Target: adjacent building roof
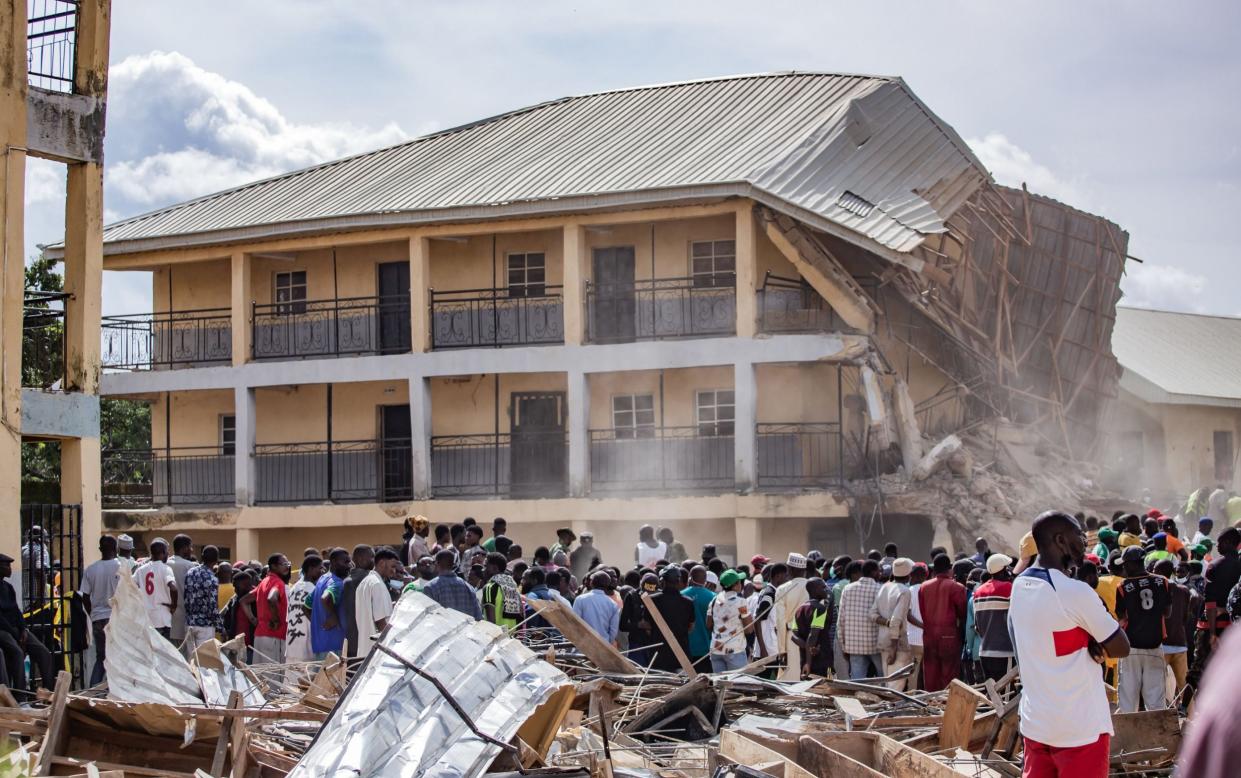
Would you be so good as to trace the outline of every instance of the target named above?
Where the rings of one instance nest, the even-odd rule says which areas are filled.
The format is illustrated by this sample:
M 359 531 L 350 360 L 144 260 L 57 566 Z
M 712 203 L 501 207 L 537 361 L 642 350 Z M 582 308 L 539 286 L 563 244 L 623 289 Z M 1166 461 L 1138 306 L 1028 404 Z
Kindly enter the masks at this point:
M 1149 402 L 1169 404 L 1197 404 L 1241 407 L 1241 317 L 1217 316 L 1123 307 L 1118 307 L 1112 342 L 1113 350 L 1124 370 L 1121 379 L 1121 387 Z
M 944 231 L 944 222 L 990 175 L 955 131 L 924 106 L 898 77 L 789 72 L 694 81 L 597 93 L 546 102 L 379 150 L 242 186 L 117 222 L 105 228 L 105 254 L 115 254 L 377 226 L 468 220 L 739 196 L 751 197 L 822 229 L 889 255 L 912 251 L 928 234 Z

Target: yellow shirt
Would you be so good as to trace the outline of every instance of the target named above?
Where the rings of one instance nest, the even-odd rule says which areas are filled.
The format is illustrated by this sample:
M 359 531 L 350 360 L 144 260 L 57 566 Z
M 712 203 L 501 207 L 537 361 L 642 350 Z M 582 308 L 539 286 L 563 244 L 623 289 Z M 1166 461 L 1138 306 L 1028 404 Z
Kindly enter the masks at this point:
M 218 608 L 223 609 L 228 602 L 233 596 L 235 592 L 233 583 L 227 583 L 225 584 L 220 584 L 218 588 Z
M 1116 606 L 1118 590 L 1124 579 L 1120 576 L 1108 575 L 1100 575 L 1098 579 L 1098 584 L 1096 587 L 1096 591 L 1103 601 L 1110 614 L 1115 618 L 1116 616 Z
M 1128 532 L 1122 532 L 1119 536 L 1118 541 L 1118 545 L 1122 548 L 1135 545 L 1140 546 L 1142 545 L 1140 537 Z

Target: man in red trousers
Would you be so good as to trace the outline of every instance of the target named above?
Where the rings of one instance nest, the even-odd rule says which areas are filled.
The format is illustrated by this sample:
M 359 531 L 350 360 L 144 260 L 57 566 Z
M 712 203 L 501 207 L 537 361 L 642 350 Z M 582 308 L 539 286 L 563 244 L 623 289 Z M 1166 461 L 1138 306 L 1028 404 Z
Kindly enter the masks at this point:
M 966 614 L 966 589 L 952 578 L 952 562 L 947 555 L 939 554 L 932 562 L 933 577 L 918 588 L 919 606 L 923 628 L 924 645 L 923 666 L 924 685 L 927 691 L 938 691 L 946 688 L 958 673 L 963 645 L 963 630 Z

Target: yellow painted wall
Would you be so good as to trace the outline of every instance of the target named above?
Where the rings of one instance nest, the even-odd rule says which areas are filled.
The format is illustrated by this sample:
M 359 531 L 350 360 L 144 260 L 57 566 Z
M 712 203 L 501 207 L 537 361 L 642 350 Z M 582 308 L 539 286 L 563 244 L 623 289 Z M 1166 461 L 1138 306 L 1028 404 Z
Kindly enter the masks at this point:
M 168 311 L 170 297 L 173 311 L 184 311 L 213 308 L 230 308 L 230 260 L 223 259 L 190 264 L 158 267 L 151 274 L 153 309 L 158 312 Z M 124 313 L 143 313 L 139 311 L 128 311 Z M 171 272 L 171 289 L 168 283 Z
M 439 292 L 469 289 L 505 288 L 507 284 L 507 256 L 512 253 L 541 252 L 545 254 L 546 279 L 547 285 L 560 285 L 563 280 L 563 239 L 561 230 L 543 230 L 532 232 L 504 233 L 471 236 L 464 239 L 430 241 L 431 257 L 431 287 Z
M 812 363 L 793 365 L 756 365 L 756 379 L 758 396 L 757 411 L 757 423 L 813 422 L 837 422 L 837 368 L 833 365 Z
M 204 391 L 171 393 L 171 446 L 176 447 L 216 447 L 219 443 L 219 417 L 233 413 L 233 392 L 225 389 Z M 160 394 L 151 402 L 151 412 L 152 447 L 163 448 L 165 444 L 165 427 L 167 395 Z
M 453 435 L 486 434 L 494 432 L 496 427 L 495 374 L 431 379 L 432 435 Z M 511 431 L 510 405 L 512 392 L 567 391 L 567 381 L 563 373 L 533 373 L 528 374 L 508 374 L 499 376 L 499 432 L 504 433 Z M 567 427 L 567 407 L 565 419 Z
M 586 230 L 586 241 L 589 249 L 623 246 L 634 246 L 635 274 L 636 279 L 688 277 L 691 273 L 690 244 L 695 241 L 716 240 L 732 240 L 735 235 L 735 217 L 730 214 L 709 218 L 633 224 Z M 652 245 L 654 246 L 655 261 L 652 267 Z
M 591 375 L 589 379 L 591 400 L 589 425 L 591 429 L 611 429 L 613 425 L 612 416 L 612 397 L 619 394 L 650 394 L 654 397 L 655 420 L 659 426 L 662 411 L 663 425 L 667 427 L 692 426 L 696 424 L 696 391 L 712 389 L 731 389 L 734 383 L 732 366 L 666 370 L 664 376 L 663 402 L 661 409 L 659 382 L 659 371 L 634 371 Z

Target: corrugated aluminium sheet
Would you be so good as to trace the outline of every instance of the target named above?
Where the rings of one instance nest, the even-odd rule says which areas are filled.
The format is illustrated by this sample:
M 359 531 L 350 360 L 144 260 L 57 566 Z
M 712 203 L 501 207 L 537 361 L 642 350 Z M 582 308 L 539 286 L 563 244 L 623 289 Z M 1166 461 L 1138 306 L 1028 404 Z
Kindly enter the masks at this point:
M 679 83 L 591 94 L 544 103 L 372 152 L 265 180 L 118 222 L 105 229 L 106 253 L 170 247 L 211 236 L 222 240 L 285 234 L 292 225 L 334 229 L 508 215 L 517 204 L 543 204 L 553 211 L 559 200 L 627 196 L 626 203 L 762 193 L 833 222 L 900 253 L 914 249 L 926 234 L 943 231 L 943 222 L 989 175 L 958 135 L 929 111 L 898 78 L 812 73 L 778 73 Z M 849 209 L 839 204 L 846 191 L 875 207 Z
M 1241 404 L 1241 317 L 1213 316 L 1125 307 L 1118 307 L 1111 346 L 1123 368 L 1136 374 L 1165 394 L 1161 396 L 1146 396 L 1149 401 L 1173 403 Z M 1133 390 L 1132 385 L 1122 379 L 1122 385 Z
M 499 748 L 476 737 L 432 684 L 386 654 L 375 651 L 347 690 L 307 753 L 289 774 L 290 778 L 320 778 L 345 775 L 363 778 L 435 776 L 439 778 L 479 776 L 501 752 Z M 538 706 L 569 681 L 565 675 L 489 622 L 477 622 L 455 610 L 445 609 L 419 592 L 406 592 L 398 602 L 382 644 L 441 681 L 482 732 L 507 743 Z

